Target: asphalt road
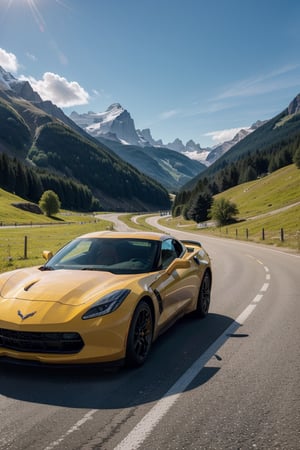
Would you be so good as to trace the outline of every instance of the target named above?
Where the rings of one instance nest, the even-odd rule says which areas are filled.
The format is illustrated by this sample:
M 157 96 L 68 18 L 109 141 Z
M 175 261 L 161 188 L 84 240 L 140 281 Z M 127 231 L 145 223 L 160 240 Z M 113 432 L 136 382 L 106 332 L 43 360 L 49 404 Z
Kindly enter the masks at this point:
M 212 303 L 209 316 L 204 320 L 186 317 L 156 341 L 146 365 L 136 371 L 124 369 L 113 373 L 87 369 L 73 370 L 40 369 L 0 366 L 0 450 L 71 449 L 89 450 L 94 449 L 173 449 L 266 449 L 299 450 L 300 408 L 299 388 L 300 374 L 299 323 L 300 295 L 300 255 L 279 251 L 266 247 L 229 240 L 201 237 L 201 241 L 212 257 L 213 277 Z M 176 236 L 194 239 L 200 237 L 183 232 L 176 232 Z

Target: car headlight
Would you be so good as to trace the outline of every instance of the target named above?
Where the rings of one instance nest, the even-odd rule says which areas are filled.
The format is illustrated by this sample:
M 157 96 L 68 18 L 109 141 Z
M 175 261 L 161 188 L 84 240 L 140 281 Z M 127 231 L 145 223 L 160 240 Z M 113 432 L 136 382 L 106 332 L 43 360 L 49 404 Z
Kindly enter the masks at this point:
M 94 318 L 101 316 L 106 315 L 112 312 L 117 309 L 128 295 L 131 291 L 128 289 L 124 289 L 122 290 L 117 290 L 113 292 L 108 294 L 96 302 L 82 317 L 83 320 Z

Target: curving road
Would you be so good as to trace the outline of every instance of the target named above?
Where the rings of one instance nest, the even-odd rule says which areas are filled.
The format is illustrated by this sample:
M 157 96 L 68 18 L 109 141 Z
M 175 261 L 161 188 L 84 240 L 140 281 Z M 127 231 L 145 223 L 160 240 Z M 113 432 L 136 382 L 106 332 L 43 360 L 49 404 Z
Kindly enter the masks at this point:
M 211 310 L 209 316 L 202 321 L 189 317 L 180 321 L 154 344 L 150 357 L 145 366 L 135 371 L 124 370 L 110 373 L 93 370 L 49 370 L 0 366 L 0 450 L 48 449 L 124 449 L 206 449 L 262 449 L 299 450 L 300 408 L 299 390 L 300 372 L 299 326 L 300 292 L 300 255 L 284 252 L 258 245 L 203 236 L 200 240 L 211 255 L 214 274 Z M 176 231 L 176 236 L 199 240 L 199 235 Z M 157 219 L 151 218 L 153 224 Z

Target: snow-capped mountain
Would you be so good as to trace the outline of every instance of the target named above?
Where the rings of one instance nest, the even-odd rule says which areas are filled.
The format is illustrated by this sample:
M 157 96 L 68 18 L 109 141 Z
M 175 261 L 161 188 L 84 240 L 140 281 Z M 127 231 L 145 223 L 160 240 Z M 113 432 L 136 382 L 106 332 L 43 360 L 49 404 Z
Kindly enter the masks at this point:
M 131 117 L 129 112 L 118 103 L 111 104 L 105 112 L 100 112 L 96 113 L 91 111 L 87 113 L 79 114 L 73 111 L 69 117 L 65 116 L 62 110 L 49 101 L 43 101 L 37 92 L 34 91 L 28 81 L 18 80 L 14 76 L 7 72 L 0 66 L 0 88 L 6 90 L 11 90 L 25 99 L 35 104 L 49 114 L 61 120 L 69 126 L 76 126 L 83 130 L 95 138 L 103 138 L 111 141 L 115 141 L 127 145 L 133 145 L 141 147 L 147 146 L 164 148 L 173 150 L 182 154 L 190 159 L 199 161 L 207 166 L 209 166 L 227 151 L 251 132 L 260 126 L 263 122 L 257 122 L 248 129 L 242 130 L 231 140 L 213 148 L 202 148 L 199 144 L 190 139 L 185 145 L 179 137 L 165 145 L 161 139 L 155 140 L 152 136 L 149 128 L 141 130 L 135 128 L 134 120 Z M 300 100 L 296 98 L 289 107 L 293 111 L 299 108 Z
M 122 107 L 119 103 L 114 103 L 104 112 L 91 112 L 80 114 L 74 111 L 70 114 L 70 119 L 89 134 L 96 138 L 102 138 L 128 145 L 133 145 L 143 147 L 147 146 L 165 148 L 178 152 L 193 160 L 196 160 L 207 166 L 211 165 L 215 161 L 246 136 L 264 123 L 259 121 L 254 124 L 249 128 L 240 130 L 233 139 L 212 148 L 201 148 L 200 144 L 196 143 L 190 139 L 185 145 L 179 137 L 165 145 L 161 139 L 157 140 L 153 139 L 150 129 L 142 129 L 144 130 L 135 129 L 135 124 L 128 111 Z
M 38 93 L 33 90 L 29 82 L 25 80 L 20 80 L 16 79 L 13 75 L 5 71 L 0 65 L 0 88 L 7 90 L 12 90 L 18 95 L 27 100 L 33 102 L 42 102 L 42 100 Z
M 183 154 L 189 158 L 200 162 L 208 166 L 210 165 L 246 136 L 264 123 L 259 121 L 254 124 L 249 128 L 241 130 L 236 134 L 232 140 L 223 143 L 213 148 L 202 148 L 199 144 L 190 139 L 185 145 L 179 137 L 165 145 L 161 139 L 157 140 L 153 139 L 150 129 L 136 130 L 134 121 L 131 117 L 129 112 L 118 103 L 111 104 L 105 112 L 100 112 L 96 113 L 91 111 L 87 113 L 79 114 L 73 110 L 69 118 L 63 114 L 61 110 L 49 101 L 43 101 L 37 92 L 34 91 L 28 81 L 18 80 L 14 76 L 7 72 L 0 65 L 0 88 L 7 90 L 12 90 L 23 98 L 36 104 L 47 113 L 56 117 L 71 127 L 70 120 L 90 135 L 96 138 L 103 138 L 113 141 L 119 142 L 125 145 L 134 145 L 142 147 L 148 146 L 165 148 L 170 149 Z M 289 106 L 290 111 L 299 110 L 300 99 L 298 95 Z
M 0 86 L 4 89 L 11 89 L 11 88 L 10 84 L 18 81 L 17 80 L 13 75 L 12 75 L 8 72 L 6 72 L 0 65 Z
M 143 145 L 134 125 L 134 122 L 127 110 L 126 110 L 118 103 L 114 103 L 104 112 L 95 113 L 93 112 L 89 112 L 85 114 L 79 114 L 74 111 L 71 113 L 70 118 L 79 126 L 91 135 L 96 138 L 102 137 L 108 139 L 118 141 L 126 145 Z
M 104 138 L 110 140 L 119 142 L 126 145 L 136 145 L 142 147 L 148 146 L 166 148 L 184 154 L 192 159 L 196 159 L 204 163 L 210 149 L 203 149 L 191 139 L 184 145 L 182 141 L 178 138 L 165 145 L 161 139 L 157 140 L 153 139 L 149 128 L 141 130 L 135 128 L 134 122 L 129 112 L 118 103 L 114 103 L 104 112 L 100 112 L 96 113 L 91 111 L 87 113 L 79 114 L 74 111 L 70 114 L 70 119 L 95 138 Z

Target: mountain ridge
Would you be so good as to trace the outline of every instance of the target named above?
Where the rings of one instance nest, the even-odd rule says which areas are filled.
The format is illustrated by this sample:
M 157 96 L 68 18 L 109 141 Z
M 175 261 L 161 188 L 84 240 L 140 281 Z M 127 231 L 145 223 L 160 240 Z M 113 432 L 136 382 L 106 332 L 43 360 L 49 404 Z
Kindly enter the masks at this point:
M 263 124 L 265 122 L 259 120 L 249 128 L 240 130 L 233 138 L 233 139 L 213 147 L 201 148 L 200 144 L 195 142 L 191 139 L 187 141 L 185 146 L 180 138 L 175 138 L 175 140 L 165 145 L 161 139 L 155 140 L 152 136 L 150 128 L 142 129 L 135 129 L 134 121 L 128 111 L 122 107 L 120 103 L 113 103 L 103 112 L 89 112 L 80 114 L 73 110 L 69 117 L 80 127 L 86 132 L 98 140 L 106 139 L 108 147 L 110 142 L 118 142 L 126 146 L 131 145 L 139 147 L 153 147 L 162 149 L 164 148 L 175 151 L 184 155 L 190 159 L 195 160 L 207 166 L 209 166 L 239 141 Z
M 25 198 L 36 201 L 37 197 L 46 186 L 55 186 L 62 196 L 63 207 L 74 206 L 75 201 L 71 197 L 72 190 L 86 193 L 81 199 L 89 199 L 90 205 L 85 204 L 86 210 L 94 206 L 96 197 L 102 209 L 131 210 L 156 210 L 160 208 L 168 208 L 170 203 L 168 193 L 164 187 L 118 157 L 114 152 L 110 151 L 82 130 L 55 105 L 50 102 L 44 102 L 32 89 L 28 82 L 18 81 L 11 75 L 2 69 L 0 73 L 0 117 L 2 125 L 0 132 L 0 153 L 1 187 L 14 191 L 26 189 Z M 22 173 L 23 181 L 23 187 L 20 179 L 16 178 L 15 171 Z M 28 185 L 29 178 L 34 180 L 34 189 L 30 189 Z M 84 206 L 83 201 L 77 202 Z

